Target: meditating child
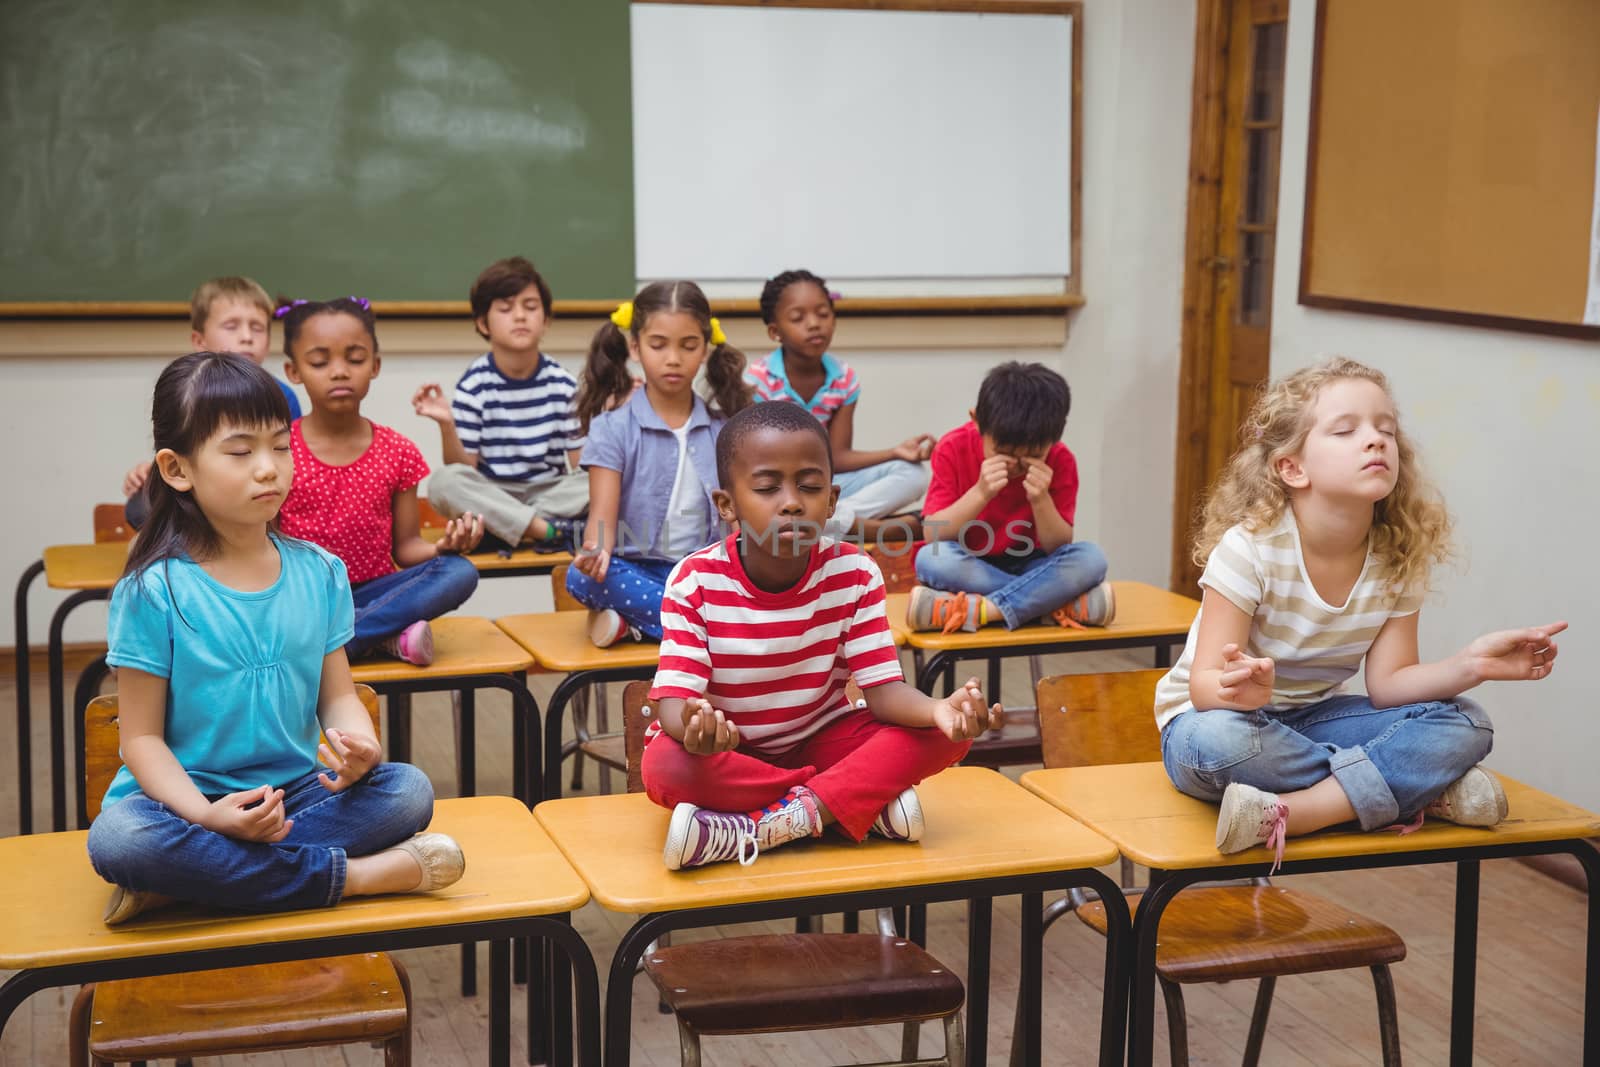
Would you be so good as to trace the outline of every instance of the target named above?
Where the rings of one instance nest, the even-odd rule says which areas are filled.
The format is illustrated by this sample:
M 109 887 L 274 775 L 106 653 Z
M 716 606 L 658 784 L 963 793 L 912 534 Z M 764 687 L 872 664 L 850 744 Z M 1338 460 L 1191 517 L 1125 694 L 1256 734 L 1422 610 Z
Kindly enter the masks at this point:
M 113 779 L 86 843 L 94 870 L 115 886 L 104 919 L 114 925 L 172 899 L 255 912 L 330 907 L 354 895 L 430 891 L 456 882 L 465 866 L 461 849 L 446 835 L 421 832 L 433 816 L 433 792 L 427 776 L 409 764 L 387 762 L 354 686 L 343 647 L 352 637 L 352 601 L 343 563 L 320 548 L 273 531 L 272 523 L 294 478 L 287 404 L 272 377 L 245 357 L 205 352 L 184 356 L 166 367 L 156 384 L 152 408 L 156 475 L 151 482 L 151 513 L 110 600 L 107 662 L 116 669 L 122 767 Z
M 841 492 L 828 529 L 849 536 L 860 532 L 859 522 L 901 513 L 914 508 L 928 486 L 928 475 L 922 461 L 927 459 L 934 440 L 927 434 L 912 437 L 889 449 L 859 451 L 854 448 L 854 417 L 861 390 L 855 371 L 828 352 L 835 330 L 834 300 L 824 280 L 805 270 L 786 271 L 765 282 L 759 306 L 770 338 L 781 347 L 748 367 L 746 377 L 760 400 L 787 400 L 808 409 L 826 429 L 831 449 L 835 483 Z
M 250 278 L 228 276 L 210 279 L 197 287 L 191 297 L 191 350 L 228 352 L 244 356 L 259 365 L 265 360 L 270 344 L 270 329 L 274 307 L 272 300 L 262 286 Z M 151 461 L 145 460 L 136 464 L 125 476 L 123 495 L 127 498 L 126 519 L 134 530 L 142 527 L 149 512 L 149 505 L 143 491 L 151 472 Z M 297 396 L 291 388 L 280 381 L 278 385 L 285 397 L 292 420 L 300 418 L 301 410 Z
M 486 531 L 508 546 L 523 544 L 563 549 L 577 520 L 588 506 L 588 478 L 576 466 L 583 440 L 574 406 L 577 383 L 567 371 L 539 350 L 551 309 L 551 289 L 530 261 L 519 256 L 493 262 L 475 281 L 469 296 L 476 330 L 490 345 L 490 351 L 470 364 L 448 400 L 437 382 L 419 386 L 412 399 L 415 412 L 438 423 L 445 466 L 433 474 L 428 485 L 429 504 L 446 517 L 481 514 Z
M 481 517 L 468 515 L 451 520 L 437 543 L 421 538 L 417 487 L 429 470 L 416 445 L 402 434 L 362 417 L 361 405 L 381 367 L 373 315 L 366 299 L 349 297 L 326 301 L 298 301 L 281 309 L 287 374 L 310 396 L 311 413 L 293 423 L 291 441 L 295 478 L 278 518 L 282 532 L 321 545 L 344 561 L 354 597 L 354 633 L 344 651 L 352 660 L 378 648 L 418 666 L 433 660 L 431 620 L 463 604 L 477 588 L 478 571 L 458 553 L 471 552 L 482 536 Z
M 719 538 L 723 531 L 712 497 L 718 485 L 714 445 L 725 418 L 749 404 L 750 390 L 741 379 L 745 356 L 728 344 L 703 292 L 692 282 L 654 282 L 618 309 L 596 333 L 590 348 L 576 404 L 587 438 L 581 459 L 590 479 L 590 508 L 581 550 L 567 574 L 568 591 L 591 610 L 589 635 L 596 646 L 606 648 L 625 637 L 661 640 L 660 608 L 667 576 L 679 559 Z M 696 394 L 693 385 L 702 366 L 713 398 L 710 405 Z M 630 354 L 641 363 L 645 383 L 637 389 L 628 370 Z
M 1221 804 L 1216 832 L 1218 851 L 1231 854 L 1266 842 L 1281 860 L 1284 838 L 1355 820 L 1363 830 L 1418 828 L 1427 814 L 1469 826 L 1493 826 L 1507 816 L 1507 798 L 1494 774 L 1478 764 L 1491 750 L 1494 730 L 1485 709 L 1460 694 L 1488 680 L 1540 680 L 1551 675 L 1563 622 L 1484 634 L 1445 660 L 1419 661 L 1419 616 L 1431 569 L 1450 554 L 1450 520 L 1399 421 L 1385 375 L 1353 360 L 1335 359 L 1276 381 L 1261 394 L 1243 426 L 1243 442 L 1211 491 L 1194 551 L 1204 564 L 1202 604 L 1181 657 L 1157 688 L 1155 710 L 1166 770 L 1180 792 Z M 1344 684 L 1363 667 L 1366 695 L 1344 692 Z
M 672 570 L 663 603 L 661 657 L 651 694 L 660 704 L 640 766 L 646 791 L 655 803 L 673 809 L 663 859 L 672 870 L 732 859 L 751 864 L 760 850 L 819 834 L 831 822 L 856 842 L 872 830 L 889 839 L 916 841 L 923 832 L 923 814 L 913 786 L 964 757 L 972 739 L 1002 722 L 1001 705 L 986 707 L 976 678 L 946 700 L 929 697 L 905 683 L 885 613 L 884 581 L 872 560 L 853 546 L 820 536 L 839 491 L 832 483 L 827 433 L 805 409 L 789 403 L 758 403 L 730 418 L 717 441 L 718 511 L 738 532 L 686 558 Z M 864 695 L 863 706 L 852 706 L 844 687 L 852 676 Z
M 1075 457 L 1060 441 L 1070 407 L 1070 390 L 1060 374 L 1042 365 L 1007 362 L 986 374 L 970 421 L 941 437 L 932 454 L 932 479 L 924 509 L 923 532 L 927 542 L 913 561 L 920 584 L 911 590 L 907 622 L 913 629 L 951 631 L 999 623 L 1012 630 L 1042 619 L 1065 626 L 1106 625 L 1116 611 L 1104 554 L 1095 544 L 1073 540 L 1078 477 Z

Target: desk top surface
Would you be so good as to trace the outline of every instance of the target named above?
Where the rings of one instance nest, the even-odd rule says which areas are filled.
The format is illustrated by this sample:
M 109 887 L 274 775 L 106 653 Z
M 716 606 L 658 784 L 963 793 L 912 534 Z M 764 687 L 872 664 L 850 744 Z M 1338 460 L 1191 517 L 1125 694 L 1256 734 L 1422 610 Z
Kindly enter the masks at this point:
M 478 551 L 463 556 L 483 574 L 493 576 L 498 572 L 509 570 L 527 570 L 547 573 L 558 565 L 571 563 L 574 557 L 569 551 L 540 552 L 532 548 L 520 547 L 505 555 L 490 551 Z M 444 530 L 443 526 L 422 526 L 419 536 L 430 542 L 435 542 L 443 536 Z
M 732 861 L 679 872 L 667 870 L 661 857 L 671 813 L 639 793 L 551 800 L 537 806 L 536 815 L 589 886 L 596 900 L 612 911 L 635 914 L 890 888 L 1103 866 L 1116 858 L 1115 849 L 1105 840 L 992 770 L 955 766 L 917 786 L 928 827 L 918 843 L 890 842 L 873 836 L 859 846 L 831 832 L 819 841 L 795 842 L 757 858 L 750 867 Z
M 525 806 L 509 797 L 439 800 L 430 829 L 451 834 L 462 846 L 467 862 L 462 880 L 437 893 L 353 898 L 332 908 L 267 915 L 242 915 L 184 905 L 153 911 L 117 927 L 105 927 L 101 918 L 112 888 L 91 869 L 86 852 L 86 831 L 0 838 L 0 869 L 11 873 L 0 892 L 0 969 L 34 968 L 391 930 L 408 930 L 573 911 L 590 897 L 584 884 Z
M 524 672 L 532 667 L 533 659 L 522 646 L 511 640 L 490 620 L 474 616 L 448 616 L 431 621 L 434 636 L 435 658 L 429 666 L 421 667 L 382 655 L 373 659 L 362 659 L 350 665 L 356 682 L 369 684 L 399 681 Z
M 530 654 L 539 667 L 549 671 L 566 672 L 601 669 L 654 666 L 660 657 L 657 643 L 626 640 L 604 649 L 596 647 L 588 636 L 587 611 L 566 610 L 501 617 L 495 623 L 511 639 Z
M 1002 626 L 987 626 L 973 632 L 960 631 L 950 634 L 933 631 L 912 631 L 906 623 L 909 593 L 889 594 L 887 610 L 895 628 L 905 634 L 907 644 L 912 648 L 931 651 L 1002 648 L 1148 637 L 1180 638 L 1186 635 L 1200 605 L 1199 601 L 1140 582 L 1119 581 L 1112 583 L 1116 601 L 1116 616 L 1108 626 L 1075 630 L 1052 625 L 1030 625 L 1009 632 Z
M 1172 786 L 1160 762 L 1038 770 L 1022 775 L 1022 785 L 1110 839 L 1128 859 L 1145 866 L 1166 871 L 1259 864 L 1271 858 L 1264 846 L 1225 856 L 1214 848 L 1218 806 L 1183 795 Z M 1600 836 L 1600 817 L 1501 774 L 1509 805 L 1509 818 L 1492 829 L 1465 827 L 1430 818 L 1421 830 L 1403 836 L 1392 832 L 1326 831 L 1287 840 L 1284 861 L 1337 858 Z
M 130 542 L 117 541 L 103 543 L 48 546 L 42 553 L 47 586 L 57 589 L 88 590 L 110 590 L 121 577 L 130 551 Z

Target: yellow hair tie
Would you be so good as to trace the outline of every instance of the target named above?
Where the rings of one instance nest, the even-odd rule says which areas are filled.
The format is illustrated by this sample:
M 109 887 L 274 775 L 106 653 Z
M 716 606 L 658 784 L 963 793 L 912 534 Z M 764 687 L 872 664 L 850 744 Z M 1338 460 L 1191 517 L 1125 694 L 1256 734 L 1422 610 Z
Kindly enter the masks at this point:
M 720 323 L 717 318 L 713 317 L 710 320 L 710 340 L 713 346 L 718 346 L 726 344 L 728 339 L 723 331 Z
M 619 304 L 610 317 L 611 322 L 620 329 L 626 331 L 631 329 L 633 318 L 633 301 L 626 301 Z

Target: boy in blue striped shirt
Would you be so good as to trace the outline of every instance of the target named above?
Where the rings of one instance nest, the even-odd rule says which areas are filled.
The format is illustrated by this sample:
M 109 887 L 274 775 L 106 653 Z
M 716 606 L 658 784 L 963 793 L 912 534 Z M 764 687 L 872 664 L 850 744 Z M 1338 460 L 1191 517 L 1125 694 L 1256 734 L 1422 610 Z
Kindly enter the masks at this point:
M 514 257 L 494 262 L 480 274 L 469 295 L 476 328 L 491 350 L 469 364 L 448 402 L 438 383 L 423 384 L 412 397 L 416 414 L 435 420 L 440 430 L 444 465 L 434 472 L 428 484 L 428 500 L 442 515 L 483 514 L 486 531 L 508 544 L 554 544 L 588 508 L 588 476 L 576 467 L 583 437 L 574 406 L 577 384 L 572 375 L 539 350 L 552 303 L 549 286 L 527 258 Z

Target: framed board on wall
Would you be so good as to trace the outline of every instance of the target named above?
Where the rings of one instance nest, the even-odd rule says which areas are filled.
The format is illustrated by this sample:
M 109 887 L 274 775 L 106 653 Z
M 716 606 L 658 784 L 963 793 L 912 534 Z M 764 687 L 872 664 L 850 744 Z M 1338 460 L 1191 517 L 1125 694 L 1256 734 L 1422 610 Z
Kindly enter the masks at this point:
M 1600 4 L 1591 0 L 1536 0 L 1513 4 L 1490 0 L 1323 0 L 1318 4 L 1300 289 L 1300 303 L 1312 306 L 1600 339 L 1600 217 L 1597 144 L 1600 108 Z
M 525 253 L 550 277 L 558 302 L 612 306 L 634 283 L 628 0 L 563 3 L 493 0 L 463 7 L 408 0 L 376 5 L 244 0 L 5 0 L 0 15 L 0 314 L 19 316 L 165 315 L 185 312 L 192 287 L 208 276 L 247 274 L 274 292 L 307 298 L 356 293 L 378 300 L 384 313 L 461 313 L 476 273 L 498 257 Z
M 755 293 L 762 278 L 802 265 L 841 283 L 857 309 L 859 297 L 1013 306 L 1078 303 L 1080 226 L 1081 6 L 1075 2 L 847 2 L 705 3 L 636 2 L 632 9 L 636 256 L 640 278 L 695 277 L 715 296 Z

